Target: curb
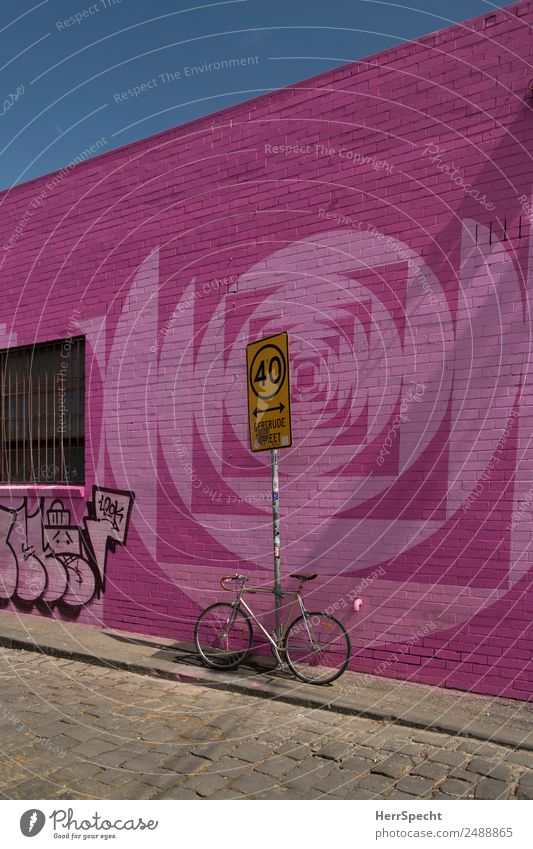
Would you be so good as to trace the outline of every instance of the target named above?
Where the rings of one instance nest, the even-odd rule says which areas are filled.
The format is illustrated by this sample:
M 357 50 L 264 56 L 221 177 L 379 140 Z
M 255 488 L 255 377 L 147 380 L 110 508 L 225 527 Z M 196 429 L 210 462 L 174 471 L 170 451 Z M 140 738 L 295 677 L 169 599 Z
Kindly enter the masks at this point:
M 121 660 L 111 656 L 106 657 L 55 645 L 38 644 L 32 640 L 0 635 L 0 646 L 17 650 L 24 650 L 147 676 L 217 689 L 257 698 L 276 700 L 297 706 L 318 710 L 323 710 L 435 732 L 443 733 L 533 752 L 533 731 L 525 732 L 475 720 L 466 723 L 450 718 L 435 719 L 431 712 L 411 707 L 403 711 L 388 706 L 381 708 L 376 704 L 369 708 L 363 697 L 347 696 L 341 693 L 327 698 L 327 688 L 310 685 L 302 685 L 295 691 L 294 682 L 283 679 L 267 680 L 268 670 L 251 672 L 246 675 L 240 674 L 217 673 L 204 667 L 191 667 L 175 661 L 161 660 L 146 662 L 136 662 Z

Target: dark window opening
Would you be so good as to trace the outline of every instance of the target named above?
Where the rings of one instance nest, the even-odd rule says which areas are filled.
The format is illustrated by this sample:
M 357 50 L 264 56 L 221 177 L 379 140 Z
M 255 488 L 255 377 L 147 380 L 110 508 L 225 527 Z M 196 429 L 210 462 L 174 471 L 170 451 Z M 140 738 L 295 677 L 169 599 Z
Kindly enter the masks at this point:
M 52 484 L 57 483 L 84 484 L 84 421 L 85 375 L 84 338 L 78 337 L 58 341 L 0 351 L 1 458 L 0 479 L 2 483 Z

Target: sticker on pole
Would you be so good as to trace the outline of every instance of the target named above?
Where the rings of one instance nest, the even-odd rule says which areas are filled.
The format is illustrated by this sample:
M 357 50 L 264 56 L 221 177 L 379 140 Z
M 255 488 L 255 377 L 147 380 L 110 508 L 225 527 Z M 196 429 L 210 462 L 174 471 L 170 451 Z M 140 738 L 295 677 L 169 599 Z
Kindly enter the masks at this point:
M 250 445 L 253 452 L 290 447 L 292 443 L 288 343 L 288 334 L 284 332 L 249 344 L 247 348 L 247 375 Z

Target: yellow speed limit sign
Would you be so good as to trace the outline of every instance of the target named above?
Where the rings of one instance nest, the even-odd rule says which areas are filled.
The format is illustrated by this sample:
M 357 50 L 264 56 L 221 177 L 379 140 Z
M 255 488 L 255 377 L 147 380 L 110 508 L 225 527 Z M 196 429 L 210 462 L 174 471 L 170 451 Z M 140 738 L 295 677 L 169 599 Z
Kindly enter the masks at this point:
M 288 334 L 285 332 L 250 343 L 247 347 L 247 378 L 250 445 L 253 452 L 290 447 L 292 443 L 288 344 Z

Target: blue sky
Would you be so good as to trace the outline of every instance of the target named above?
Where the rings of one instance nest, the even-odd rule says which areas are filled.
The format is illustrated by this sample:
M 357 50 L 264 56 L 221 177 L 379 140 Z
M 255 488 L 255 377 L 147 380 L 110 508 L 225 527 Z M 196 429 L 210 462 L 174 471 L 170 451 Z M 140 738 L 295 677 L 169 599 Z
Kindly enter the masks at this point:
M 220 3 L 195 0 L 55 0 L 4 0 L 0 7 L 0 189 L 67 165 L 90 145 L 98 143 L 100 151 L 108 150 L 302 79 L 507 4 L 482 0 L 408 0 L 404 3 L 375 0 L 229 0 Z M 233 59 L 243 60 L 238 66 L 199 70 L 203 66 Z

